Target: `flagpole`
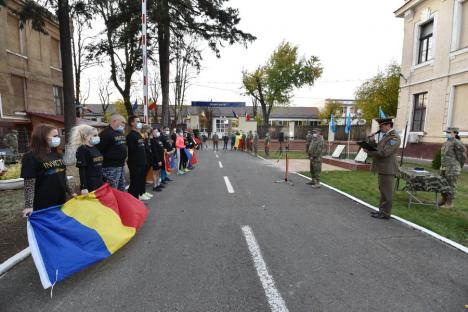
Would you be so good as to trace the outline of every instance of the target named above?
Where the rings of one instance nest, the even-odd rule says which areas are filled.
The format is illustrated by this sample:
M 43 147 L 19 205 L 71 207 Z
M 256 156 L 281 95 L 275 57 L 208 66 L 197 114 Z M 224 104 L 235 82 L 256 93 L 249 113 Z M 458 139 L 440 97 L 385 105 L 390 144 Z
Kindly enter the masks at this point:
M 142 15 L 141 19 L 142 23 L 142 47 L 143 69 L 143 97 L 144 117 L 144 121 L 147 125 L 149 123 L 148 112 L 148 77 L 147 54 L 147 4 L 146 0 L 142 0 Z
M 352 126 L 351 128 L 351 125 L 348 133 L 347 152 L 348 156 L 347 154 L 347 159 L 349 159 L 350 153 L 350 139 Z

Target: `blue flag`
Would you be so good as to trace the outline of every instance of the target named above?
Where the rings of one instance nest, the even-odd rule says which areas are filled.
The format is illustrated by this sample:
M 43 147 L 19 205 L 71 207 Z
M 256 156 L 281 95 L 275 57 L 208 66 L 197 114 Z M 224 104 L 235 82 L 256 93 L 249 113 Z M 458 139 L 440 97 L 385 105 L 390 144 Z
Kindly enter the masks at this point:
M 135 114 L 137 109 L 138 109 L 138 103 L 136 99 L 135 102 L 133 106 L 132 107 L 133 114 Z
M 386 118 L 386 116 L 384 112 L 383 111 L 379 105 L 379 118 L 383 118 L 382 119 Z
M 335 115 L 331 114 L 330 126 L 333 133 L 336 133 L 337 129 L 336 127 L 336 123 L 334 117 L 334 116 Z
M 348 113 L 346 119 L 346 123 L 345 132 L 346 134 L 350 133 L 351 129 L 351 116 L 349 112 Z

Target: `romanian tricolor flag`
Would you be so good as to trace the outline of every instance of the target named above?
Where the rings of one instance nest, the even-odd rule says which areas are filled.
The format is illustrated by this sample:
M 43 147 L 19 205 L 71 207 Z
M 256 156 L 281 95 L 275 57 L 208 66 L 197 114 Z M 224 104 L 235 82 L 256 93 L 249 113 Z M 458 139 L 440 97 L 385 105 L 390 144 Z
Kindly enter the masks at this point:
M 106 183 L 100 188 L 86 196 L 79 196 L 69 201 L 63 205 L 33 212 L 28 219 L 27 230 L 30 249 L 43 286 L 46 289 L 81 270 L 112 255 L 132 238 L 145 221 L 148 211 L 144 204 L 129 194 L 113 189 Z

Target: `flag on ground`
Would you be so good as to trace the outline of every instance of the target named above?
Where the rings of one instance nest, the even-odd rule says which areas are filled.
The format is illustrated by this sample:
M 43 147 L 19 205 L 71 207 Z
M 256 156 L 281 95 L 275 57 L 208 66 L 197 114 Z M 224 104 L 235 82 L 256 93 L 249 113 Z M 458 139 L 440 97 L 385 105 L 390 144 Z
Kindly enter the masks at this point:
M 52 286 L 79 271 L 112 255 L 130 240 L 145 221 L 148 211 L 143 203 L 129 194 L 112 188 L 107 183 L 87 196 L 78 196 L 61 206 L 57 206 L 33 212 L 28 219 L 27 226 L 28 240 L 34 262 L 39 274 L 42 285 L 46 289 Z

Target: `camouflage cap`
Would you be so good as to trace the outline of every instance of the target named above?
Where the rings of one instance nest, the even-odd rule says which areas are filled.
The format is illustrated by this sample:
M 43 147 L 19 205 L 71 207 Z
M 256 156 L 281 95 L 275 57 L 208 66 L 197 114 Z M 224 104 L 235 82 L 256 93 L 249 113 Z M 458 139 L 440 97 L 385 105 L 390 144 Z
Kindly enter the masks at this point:
M 322 131 L 322 129 L 320 128 L 314 128 L 313 131 L 315 133 L 321 133 Z
M 447 133 L 453 132 L 458 133 L 459 133 L 459 128 L 457 127 L 449 127 L 444 131 Z

